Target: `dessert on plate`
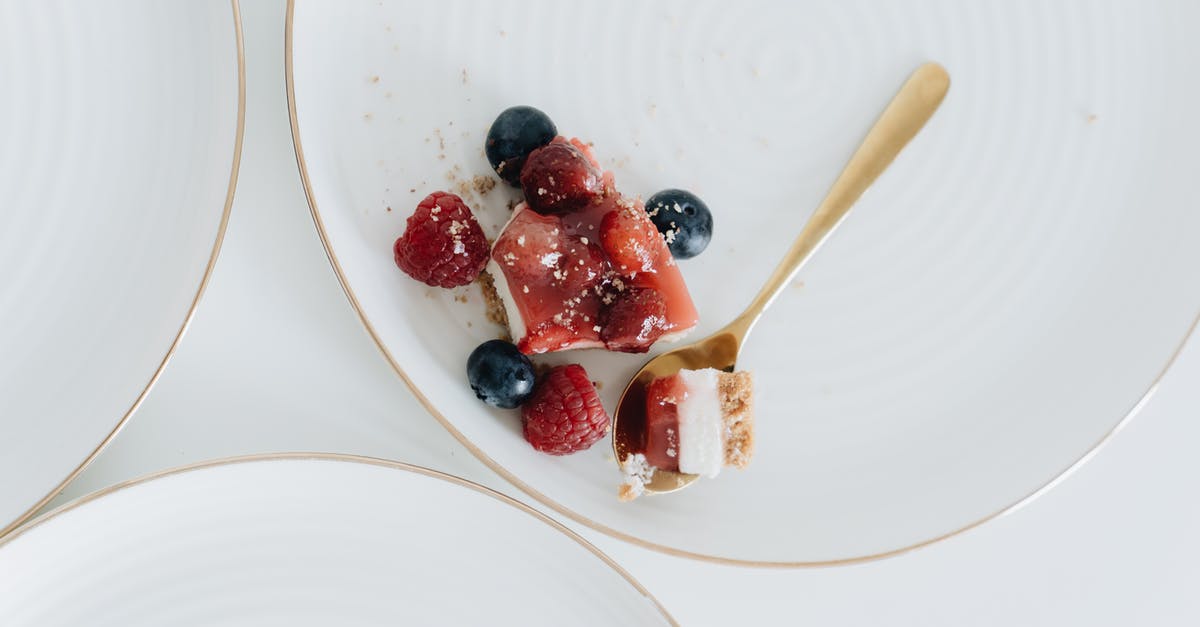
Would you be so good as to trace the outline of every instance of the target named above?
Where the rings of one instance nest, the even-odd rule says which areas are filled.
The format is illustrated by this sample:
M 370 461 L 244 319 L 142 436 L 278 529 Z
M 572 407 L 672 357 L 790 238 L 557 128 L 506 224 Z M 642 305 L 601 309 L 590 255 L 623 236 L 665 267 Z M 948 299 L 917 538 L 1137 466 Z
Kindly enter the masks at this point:
M 499 178 L 522 190 L 525 199 L 515 205 L 499 234 L 490 243 L 470 207 L 458 195 L 436 191 L 420 202 L 392 249 L 396 266 L 415 279 L 434 287 L 453 288 L 480 282 L 491 319 L 505 325 L 512 340 L 494 339 L 479 345 L 467 359 L 466 377 L 474 394 L 486 404 L 503 409 L 521 409 L 521 434 L 536 451 L 563 456 L 589 448 L 609 433 L 611 420 L 587 371 L 576 363 L 538 370 L 529 356 L 575 349 L 594 348 L 643 354 L 658 342 L 676 341 L 698 325 L 698 313 L 675 260 L 698 256 L 710 243 L 713 221 L 708 207 L 691 192 L 671 188 L 652 195 L 646 203 L 617 191 L 612 173 L 603 171 L 588 144 L 561 136 L 550 118 L 536 108 L 519 106 L 504 110 L 490 127 L 483 152 Z M 649 480 L 655 470 L 715 476 L 723 465 L 742 467 L 749 461 L 753 442 L 748 374 L 687 370 L 651 385 L 644 453 L 625 461 L 634 471 L 621 494 L 623 500 L 640 495 L 639 476 Z
M 639 201 L 611 192 L 566 215 L 542 215 L 527 202 L 519 204 L 495 242 L 485 271 L 490 273 L 514 342 L 526 355 L 582 348 L 604 348 L 615 351 L 643 353 L 658 341 L 675 341 L 696 326 L 699 317 L 682 277 L 662 236 L 658 233 Z

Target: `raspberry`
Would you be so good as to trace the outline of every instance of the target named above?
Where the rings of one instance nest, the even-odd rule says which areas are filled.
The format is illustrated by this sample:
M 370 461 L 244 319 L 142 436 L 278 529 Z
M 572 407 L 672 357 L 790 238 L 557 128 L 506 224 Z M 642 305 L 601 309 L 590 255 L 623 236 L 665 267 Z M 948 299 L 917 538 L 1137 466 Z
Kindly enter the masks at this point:
M 616 202 L 613 210 L 604 216 L 600 226 L 600 239 L 604 250 L 610 258 L 614 269 L 624 276 L 629 277 L 635 276 L 639 272 L 652 272 L 663 247 L 662 238 L 638 202 L 622 198 Z
M 604 195 L 605 179 L 593 160 L 577 146 L 558 136 L 553 142 L 530 153 L 521 172 L 520 181 L 527 203 L 537 212 L 543 214 L 564 214 L 581 208 Z
M 538 385 L 532 397 L 522 408 L 523 433 L 526 440 L 537 450 L 554 455 L 563 455 L 587 449 L 606 435 L 609 429 L 610 420 L 600 401 L 599 397 L 584 368 L 575 364 L 553 368 Z
M 646 353 L 651 345 L 661 337 L 666 329 L 666 303 L 660 292 L 651 288 L 629 287 L 617 294 L 615 300 L 601 311 L 599 321 L 602 328 L 600 336 L 608 350 L 632 353 Z
M 393 248 L 395 264 L 410 276 L 431 286 L 448 288 L 467 285 L 476 279 L 487 263 L 489 247 L 484 233 L 466 204 L 456 195 L 441 191 L 430 194 L 419 203 L 413 215 L 408 218 L 405 232 L 395 243 Z

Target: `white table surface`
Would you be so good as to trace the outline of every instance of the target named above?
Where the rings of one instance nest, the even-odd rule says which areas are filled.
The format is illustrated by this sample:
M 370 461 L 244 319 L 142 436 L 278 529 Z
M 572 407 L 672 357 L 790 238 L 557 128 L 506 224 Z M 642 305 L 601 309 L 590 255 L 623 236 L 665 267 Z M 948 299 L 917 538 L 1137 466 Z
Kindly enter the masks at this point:
M 1046 495 L 1018 511 L 958 537 L 900 557 L 855 566 L 804 570 L 758 570 L 698 563 L 653 553 L 571 524 L 639 578 L 684 625 L 773 624 L 866 625 L 1200 625 L 1200 458 L 1193 445 L 1200 437 L 1200 346 L 1193 340 L 1143 410 L 1094 459 Z M 178 352 L 150 396 L 113 443 L 52 505 L 147 472 L 205 459 L 269 451 L 333 451 L 398 459 L 457 474 L 527 500 L 476 460 L 421 408 L 366 334 L 337 283 L 312 223 L 295 166 L 286 107 L 283 67 L 284 3 L 249 0 L 243 2 L 248 94 L 244 158 L 230 225 L 210 287 Z

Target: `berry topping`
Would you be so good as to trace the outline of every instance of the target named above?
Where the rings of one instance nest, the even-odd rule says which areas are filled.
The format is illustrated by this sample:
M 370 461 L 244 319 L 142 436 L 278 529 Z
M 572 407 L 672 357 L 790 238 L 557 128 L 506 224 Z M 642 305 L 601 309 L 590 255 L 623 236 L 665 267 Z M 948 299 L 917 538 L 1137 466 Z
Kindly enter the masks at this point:
M 615 204 L 614 210 L 605 215 L 600 226 L 600 237 L 603 248 L 611 260 L 614 270 L 627 277 L 635 276 L 639 272 L 650 272 L 654 270 L 662 246 L 661 237 L 655 230 L 653 224 L 647 219 L 644 211 L 636 202 L 623 198 Z
M 526 440 L 537 450 L 554 455 L 563 455 L 587 449 L 606 435 L 609 429 L 610 418 L 602 406 L 598 395 L 584 368 L 574 364 L 554 368 L 540 381 L 533 395 L 522 409 L 523 434 Z
M 645 455 L 647 463 L 661 470 L 679 471 L 679 428 L 678 405 L 687 398 L 687 389 L 681 377 L 677 375 L 655 379 L 646 389 L 646 430 Z
M 661 292 L 651 288 L 629 287 L 615 295 L 613 301 L 600 311 L 601 338 L 608 350 L 633 353 L 646 353 L 652 344 L 660 338 L 666 329 L 666 304 Z
M 525 336 L 518 343 L 519 350 L 525 354 L 538 354 L 560 350 L 567 346 L 577 337 L 578 333 L 573 320 L 565 319 L 560 322 L 551 320 L 546 321 L 527 331 Z
M 476 396 L 486 404 L 501 408 L 510 409 L 518 407 L 533 393 L 535 378 L 533 367 L 529 359 L 512 344 L 501 340 L 490 340 L 478 346 L 470 355 L 467 362 L 467 374 L 469 383 Z
M 488 132 L 485 144 L 485 150 L 488 161 L 500 177 L 513 185 L 517 185 L 526 159 L 534 150 L 547 144 L 557 135 L 556 127 L 549 117 L 538 109 L 528 106 L 514 106 L 503 111 L 493 123 Z
M 393 249 L 395 262 L 399 268 L 412 277 L 431 286 L 448 288 L 467 285 L 476 279 L 487 263 L 489 248 L 485 235 L 468 207 L 458 196 L 444 192 L 434 192 L 420 202 L 413 215 L 408 218 L 405 233 L 395 241 Z
M 534 150 L 527 159 L 520 175 L 520 181 L 527 203 L 537 212 L 543 214 L 564 214 L 581 208 L 603 195 L 605 188 L 605 179 L 599 168 L 589 156 L 575 144 L 560 137 L 545 146 Z
M 507 229 L 497 241 L 492 255 L 513 278 L 524 286 L 552 285 L 573 292 L 589 289 L 600 281 L 604 272 L 603 251 L 593 242 L 584 243 L 583 237 L 568 234 L 559 219 L 553 216 L 544 216 L 528 211 L 520 229 Z
M 655 226 L 664 237 L 673 256 L 678 259 L 687 259 L 699 255 L 707 246 L 711 240 L 713 225 L 712 215 L 708 207 L 692 193 L 677 189 L 666 189 L 655 194 L 646 202 L 646 210 Z

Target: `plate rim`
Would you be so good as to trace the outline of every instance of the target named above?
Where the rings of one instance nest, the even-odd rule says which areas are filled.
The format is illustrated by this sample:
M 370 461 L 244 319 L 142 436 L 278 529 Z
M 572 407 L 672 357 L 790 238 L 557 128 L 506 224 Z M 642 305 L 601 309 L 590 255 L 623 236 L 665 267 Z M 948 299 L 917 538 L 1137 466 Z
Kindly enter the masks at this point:
M 39 516 L 14 532 L 0 539 L 0 551 L 28 532 L 64 514 L 118 492 L 169 477 L 201 470 L 246 464 L 297 461 L 319 461 L 378 467 L 420 475 L 472 490 L 529 515 L 575 542 L 599 559 L 622 578 L 651 603 L 668 624 L 678 627 L 678 623 L 657 597 L 616 561 L 591 542 L 559 521 L 527 504 L 499 491 L 459 476 L 407 462 L 353 454 L 321 452 L 281 452 L 240 455 L 206 460 L 160 470 L 122 481 L 79 497 Z
M 243 32 L 239 0 L 230 0 L 235 36 L 238 76 L 238 107 L 233 158 L 226 196 L 216 236 L 202 277 L 183 321 L 151 377 L 141 391 L 105 438 L 64 478 L 45 495 L 13 520 L 6 524 L 0 521 L 0 547 L 5 538 L 32 518 L 86 469 L 115 438 L 139 408 L 159 379 L 176 351 L 192 320 L 209 282 L 221 248 L 232 208 L 239 173 L 244 132 L 246 86 Z
M 454 426 L 409 377 L 386 347 L 359 302 L 338 260 L 327 233 L 312 190 L 301 140 L 294 89 L 293 54 L 293 19 L 297 0 L 288 0 L 285 20 L 284 65 L 289 118 L 296 161 L 311 216 L 329 261 L 347 298 L 370 337 L 395 372 L 408 387 L 421 405 L 475 457 L 507 481 L 542 504 L 573 521 L 616 539 L 663 554 L 716 564 L 747 567 L 784 569 L 829 567 L 864 563 L 897 556 L 950 539 L 1026 506 L 1067 478 L 1098 453 L 1150 400 L 1200 324 L 1200 311 L 1196 312 L 1189 326 L 1165 363 L 1156 373 L 1149 386 L 1109 429 L 1087 448 L 1081 456 L 1069 463 L 1029 493 L 978 519 L 958 528 L 921 541 L 885 551 L 842 558 L 811 561 L 742 559 L 681 549 L 640 538 L 597 522 L 561 504 L 525 483 L 490 457 Z

